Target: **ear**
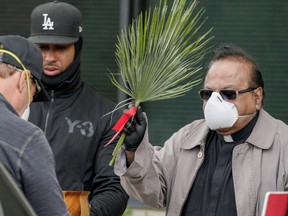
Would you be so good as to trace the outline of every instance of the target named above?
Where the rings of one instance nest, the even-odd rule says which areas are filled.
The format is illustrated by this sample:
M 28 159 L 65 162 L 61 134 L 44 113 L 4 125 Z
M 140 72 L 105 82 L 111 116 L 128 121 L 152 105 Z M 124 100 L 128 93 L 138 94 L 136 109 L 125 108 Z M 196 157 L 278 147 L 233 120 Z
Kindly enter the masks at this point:
M 22 92 L 25 91 L 27 88 L 26 76 L 26 72 L 24 71 L 18 74 L 21 74 L 19 75 L 18 84 L 18 88 L 20 93 L 24 93 Z
M 263 89 L 264 88 L 260 87 L 256 89 L 255 92 L 255 99 L 256 109 L 259 110 L 260 110 L 262 106 L 263 96 Z

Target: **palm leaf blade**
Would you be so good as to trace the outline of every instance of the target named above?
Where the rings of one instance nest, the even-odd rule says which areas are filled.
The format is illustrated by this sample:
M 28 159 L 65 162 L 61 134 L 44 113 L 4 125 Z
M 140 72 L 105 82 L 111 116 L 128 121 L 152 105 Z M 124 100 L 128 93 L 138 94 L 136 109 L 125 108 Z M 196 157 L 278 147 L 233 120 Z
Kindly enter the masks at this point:
M 159 6 L 140 14 L 137 20 L 133 21 L 129 28 L 122 31 L 122 35 L 118 39 L 118 43 L 116 47 L 116 59 L 119 69 L 119 74 L 110 73 L 111 82 L 118 88 L 130 97 L 134 99 L 136 106 L 143 102 L 148 102 L 174 98 L 182 96 L 188 91 L 201 82 L 199 73 L 203 70 L 200 64 L 209 49 L 207 45 L 214 38 L 211 35 L 212 27 L 199 36 L 199 31 L 202 29 L 207 18 L 202 18 L 205 12 L 204 7 L 197 11 L 195 10 L 199 2 L 196 0 L 192 0 L 187 5 L 187 0 L 174 0 L 171 8 L 168 14 L 168 6 L 166 0 L 160 0 Z M 120 75 L 122 82 L 118 81 Z

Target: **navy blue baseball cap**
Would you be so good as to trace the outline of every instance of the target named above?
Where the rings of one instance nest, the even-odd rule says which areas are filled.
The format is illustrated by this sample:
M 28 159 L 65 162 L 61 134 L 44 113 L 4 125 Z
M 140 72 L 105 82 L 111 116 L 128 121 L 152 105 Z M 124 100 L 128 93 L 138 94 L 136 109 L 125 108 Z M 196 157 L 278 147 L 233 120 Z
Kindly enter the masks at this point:
M 34 43 L 39 44 L 72 44 L 78 41 L 82 34 L 83 27 L 82 24 L 83 20 L 81 12 L 74 6 L 70 4 L 62 2 L 56 1 L 47 3 L 41 4 L 34 8 L 31 14 L 31 30 L 29 39 Z

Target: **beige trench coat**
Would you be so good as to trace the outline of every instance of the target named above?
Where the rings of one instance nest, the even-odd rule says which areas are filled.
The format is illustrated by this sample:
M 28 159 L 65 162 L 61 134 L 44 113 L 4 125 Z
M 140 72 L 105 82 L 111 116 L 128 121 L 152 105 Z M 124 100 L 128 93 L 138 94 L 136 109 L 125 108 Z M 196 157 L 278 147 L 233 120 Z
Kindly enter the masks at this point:
M 135 156 L 135 160 L 127 169 L 123 162 L 123 157 L 119 154 L 114 167 L 115 173 L 121 177 L 121 183 L 129 195 L 153 207 L 160 208 L 166 208 L 166 215 L 171 216 L 175 216 L 180 215 L 184 204 L 199 169 L 205 157 L 204 150 L 205 140 L 209 130 L 204 120 L 198 120 L 187 125 L 174 134 L 165 144 L 163 148 L 157 147 L 153 147 L 148 141 L 148 134 L 147 130 L 142 142 L 136 152 Z M 233 151 L 232 162 L 232 169 L 237 210 L 238 216 L 260 216 L 262 211 L 265 194 L 268 191 L 288 191 L 288 126 L 282 122 L 270 116 L 263 108 L 260 112 L 258 120 L 250 136 L 246 142 L 235 147 Z

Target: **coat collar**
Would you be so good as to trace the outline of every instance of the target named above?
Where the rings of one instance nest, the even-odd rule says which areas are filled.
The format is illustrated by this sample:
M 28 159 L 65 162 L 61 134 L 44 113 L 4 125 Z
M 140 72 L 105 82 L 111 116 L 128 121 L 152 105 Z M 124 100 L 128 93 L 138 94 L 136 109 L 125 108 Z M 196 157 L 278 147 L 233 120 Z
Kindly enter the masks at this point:
M 2 104 L 9 110 L 13 113 L 17 115 L 18 115 L 18 114 L 14 108 L 8 101 L 4 96 L 4 94 L 3 96 L 0 92 L 0 103 Z
M 275 119 L 270 115 L 262 108 L 259 112 L 259 116 L 251 134 L 248 138 L 246 142 L 251 144 L 259 148 L 266 149 L 270 148 L 274 140 L 277 129 L 277 125 Z M 186 135 L 183 140 L 183 144 L 181 145 L 182 149 L 191 149 L 197 146 L 205 145 L 205 141 L 209 131 L 210 130 L 203 119 L 202 120 L 198 120 L 187 126 L 192 128 L 187 130 L 190 131 Z
M 276 122 L 274 118 L 263 109 L 262 108 L 259 112 L 259 116 L 255 126 L 251 134 L 248 138 L 246 142 L 251 144 L 259 148 L 265 149 L 269 149 L 273 143 L 277 130 L 277 120 Z
M 197 146 L 200 146 L 205 144 L 206 138 L 208 133 L 210 129 L 208 127 L 205 122 L 205 120 L 201 119 L 202 120 L 197 120 L 187 126 L 187 127 L 191 127 L 187 130 L 188 132 L 184 138 L 183 142 L 182 146 L 181 144 L 182 149 L 191 149 Z

